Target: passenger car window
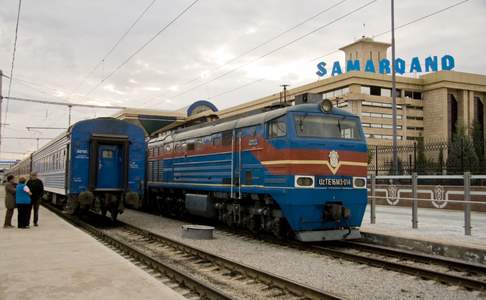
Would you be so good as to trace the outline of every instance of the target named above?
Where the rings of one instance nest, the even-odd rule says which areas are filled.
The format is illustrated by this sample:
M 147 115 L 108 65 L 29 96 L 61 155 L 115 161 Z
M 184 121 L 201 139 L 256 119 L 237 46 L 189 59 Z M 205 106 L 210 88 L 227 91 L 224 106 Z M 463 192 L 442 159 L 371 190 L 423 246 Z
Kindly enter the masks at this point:
M 113 152 L 110 150 L 104 150 L 102 153 L 102 157 L 105 158 L 111 159 L 113 156 Z
M 285 120 L 285 116 L 283 116 L 276 119 L 272 120 L 268 122 L 268 134 L 269 138 L 282 137 L 287 135 L 287 128 Z

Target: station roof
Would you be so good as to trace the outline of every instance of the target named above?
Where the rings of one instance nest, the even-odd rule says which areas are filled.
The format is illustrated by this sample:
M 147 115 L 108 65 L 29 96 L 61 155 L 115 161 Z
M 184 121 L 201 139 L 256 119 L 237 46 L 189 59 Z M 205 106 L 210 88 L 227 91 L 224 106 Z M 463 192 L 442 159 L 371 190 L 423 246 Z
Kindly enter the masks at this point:
M 151 135 L 151 134 L 159 129 L 175 122 L 179 122 L 185 120 L 186 116 L 185 112 L 181 109 L 176 111 L 158 110 L 151 109 L 127 108 L 113 115 L 113 117 L 121 120 L 125 120 L 142 127 L 147 135 Z

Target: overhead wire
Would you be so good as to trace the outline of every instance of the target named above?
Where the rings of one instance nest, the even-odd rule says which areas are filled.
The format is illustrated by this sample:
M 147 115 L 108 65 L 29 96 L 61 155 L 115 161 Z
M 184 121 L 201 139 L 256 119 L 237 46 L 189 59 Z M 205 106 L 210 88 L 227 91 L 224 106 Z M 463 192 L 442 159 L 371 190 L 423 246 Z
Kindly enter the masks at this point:
M 404 28 L 408 26 L 419 22 L 439 14 L 446 11 L 470 1 L 472 0 L 463 0 L 456 3 L 438 10 L 417 18 L 396 27 L 395 26 L 395 30 L 399 30 Z M 244 84 L 231 89 L 209 97 L 209 99 L 230 93 L 252 85 L 267 79 L 265 78 L 259 78 Z M 335 49 L 325 54 L 308 60 L 308 62 L 312 62 L 318 59 L 320 59 L 339 52 L 339 49 Z M 373 38 L 379 37 L 389 33 L 392 30 L 388 30 L 372 35 Z
M 115 73 L 125 66 L 134 57 L 144 49 L 173 24 L 188 11 L 200 0 L 194 0 L 186 7 L 175 17 L 168 23 L 164 26 L 154 35 L 148 40 L 140 47 L 130 55 L 115 68 L 107 75 L 102 79 L 84 95 L 85 97 L 89 95 L 108 79 L 112 77 Z
M 14 42 L 12 56 L 11 66 L 9 78 L 10 78 L 8 87 L 7 96 L 10 97 L 12 87 L 13 79 L 12 81 L 14 70 L 15 61 L 16 55 L 18 36 L 19 26 L 20 17 L 21 7 L 22 0 L 19 0 L 17 15 L 16 22 L 15 33 L 14 38 Z M 6 123 L 8 115 L 8 106 L 9 102 L 8 99 L 6 103 L 5 118 L 5 123 Z
M 312 30 L 268 52 L 248 62 L 231 69 L 226 72 L 221 74 L 214 78 L 192 87 L 181 92 L 171 97 L 172 98 L 176 98 L 186 94 L 191 91 L 215 81 L 228 75 L 242 68 L 273 54 L 317 32 L 345 18 L 365 8 L 378 1 L 379 0 L 372 0 L 359 7 L 352 10 L 338 17 L 333 19 L 329 22 Z
M 249 49 L 235 57 L 231 59 L 215 69 L 210 71 L 210 73 L 216 72 L 221 69 L 245 56 L 262 47 L 278 39 L 284 35 L 313 20 L 321 15 L 342 4 L 350 0 L 342 0 L 338 2 L 319 11 L 311 16 L 288 28 L 282 31 L 261 43 Z M 184 83 L 186 85 L 202 78 L 198 76 Z
M 125 38 L 152 7 L 155 3 L 158 0 L 152 0 L 144 9 L 138 16 L 135 20 L 129 27 L 118 39 L 110 49 L 103 57 L 91 70 L 84 78 L 80 84 L 74 89 L 73 90 L 68 98 L 72 97 L 72 96 L 86 81 L 106 60 L 114 51 Z

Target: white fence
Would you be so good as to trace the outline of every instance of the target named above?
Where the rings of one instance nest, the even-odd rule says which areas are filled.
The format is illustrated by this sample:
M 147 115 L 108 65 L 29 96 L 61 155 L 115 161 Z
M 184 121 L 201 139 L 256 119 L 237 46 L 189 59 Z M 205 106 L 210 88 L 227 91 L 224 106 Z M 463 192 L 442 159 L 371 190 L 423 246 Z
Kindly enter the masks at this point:
M 439 208 L 443 208 L 449 203 L 459 203 L 463 205 L 464 213 L 464 225 L 465 235 L 471 235 L 471 204 L 486 205 L 486 202 L 478 201 L 471 201 L 471 196 L 486 196 L 486 191 L 471 191 L 471 180 L 486 180 L 486 175 L 472 175 L 467 171 L 462 175 L 418 175 L 414 173 L 411 175 L 401 175 L 379 176 L 371 175 L 368 179 L 371 185 L 368 189 L 370 202 L 370 220 L 371 224 L 376 224 L 376 199 L 382 199 L 391 205 L 395 205 L 401 200 L 409 200 L 412 204 L 412 228 L 418 228 L 418 205 L 419 201 L 431 202 L 434 207 Z M 418 179 L 435 180 L 461 180 L 464 186 L 463 190 L 451 190 L 445 191 L 442 186 L 438 185 L 433 190 L 429 189 L 419 189 Z M 410 181 L 410 188 L 405 188 L 401 187 L 399 188 L 395 185 L 389 185 L 388 188 L 377 188 L 376 180 L 387 180 L 391 181 L 396 180 L 406 180 Z M 451 200 L 450 195 L 463 195 L 463 200 Z M 428 198 L 418 198 L 419 194 L 428 195 Z M 386 196 L 377 196 L 376 192 L 382 192 Z M 413 197 L 402 197 L 401 195 L 407 193 Z

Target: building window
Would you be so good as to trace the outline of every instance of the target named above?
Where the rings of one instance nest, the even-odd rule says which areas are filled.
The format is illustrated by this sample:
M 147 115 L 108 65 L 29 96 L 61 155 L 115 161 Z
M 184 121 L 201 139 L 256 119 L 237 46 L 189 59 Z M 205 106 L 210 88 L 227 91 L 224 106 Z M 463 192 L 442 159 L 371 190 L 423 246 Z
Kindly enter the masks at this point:
M 363 94 L 370 95 L 370 87 L 368 86 L 361 86 L 361 93 Z
M 391 97 L 391 89 L 385 88 L 381 88 L 380 95 L 382 96 Z
M 407 119 L 410 120 L 423 120 L 423 117 L 415 116 L 407 116 Z
M 392 119 L 392 114 L 384 113 L 380 113 L 363 112 L 362 111 L 361 116 L 367 117 L 378 118 Z M 397 120 L 401 120 L 402 118 L 402 116 L 401 115 L 397 115 Z M 422 117 L 418 117 L 416 118 L 420 118 Z M 407 119 L 409 118 L 408 116 Z
M 324 92 L 322 95 L 323 99 L 329 99 L 337 97 L 341 97 L 349 93 L 349 87 L 345 87 L 343 88 L 337 89 L 329 91 Z
M 393 127 L 393 126 L 389 124 L 385 124 L 367 123 L 362 123 L 362 126 L 368 128 L 377 128 L 388 129 L 392 129 Z M 397 129 L 400 130 L 402 129 L 402 125 L 397 125 Z
M 404 96 L 410 98 L 418 100 L 422 100 L 422 94 L 421 92 L 413 91 L 407 91 L 407 89 L 404 93 Z
M 391 90 L 392 89 L 383 87 L 375 86 L 361 86 L 361 93 L 363 94 L 376 96 L 391 97 Z M 401 89 L 396 89 L 396 93 L 397 97 L 401 97 L 402 91 Z
M 423 107 L 419 106 L 408 105 L 406 106 L 407 108 L 408 109 L 423 110 Z
M 417 127 L 411 126 L 407 126 L 407 130 L 424 130 L 424 127 Z
M 392 140 L 394 136 L 390 135 L 374 134 L 370 134 L 366 137 L 368 138 L 381 139 L 388 140 Z M 403 136 L 397 135 L 397 140 L 402 140 L 403 138 Z
M 362 101 L 362 106 L 379 107 L 388 108 L 392 108 L 392 104 L 390 103 L 385 103 L 373 101 Z M 397 105 L 397 109 L 402 109 L 402 105 Z
M 381 96 L 381 89 L 380 87 L 372 86 L 370 88 L 370 95 Z

